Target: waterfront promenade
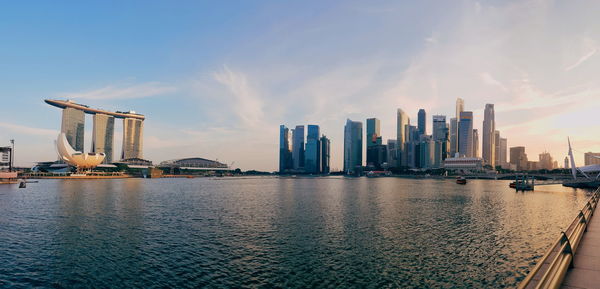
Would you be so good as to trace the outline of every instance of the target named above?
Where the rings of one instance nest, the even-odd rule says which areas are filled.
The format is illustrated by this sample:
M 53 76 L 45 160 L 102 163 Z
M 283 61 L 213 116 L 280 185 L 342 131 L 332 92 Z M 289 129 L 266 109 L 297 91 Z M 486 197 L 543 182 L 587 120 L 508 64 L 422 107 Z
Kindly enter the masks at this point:
M 587 227 L 587 231 L 583 236 L 582 240 L 574 256 L 573 267 L 569 269 L 561 287 L 566 289 L 585 288 L 600 288 L 600 217 L 596 216 L 594 219 L 593 217 Z M 600 210 L 596 207 L 594 214 L 600 213 Z
M 592 195 L 571 224 L 561 233 L 559 237 L 518 287 L 519 289 L 532 288 L 600 288 L 600 218 L 593 218 L 595 212 L 600 199 L 600 187 Z

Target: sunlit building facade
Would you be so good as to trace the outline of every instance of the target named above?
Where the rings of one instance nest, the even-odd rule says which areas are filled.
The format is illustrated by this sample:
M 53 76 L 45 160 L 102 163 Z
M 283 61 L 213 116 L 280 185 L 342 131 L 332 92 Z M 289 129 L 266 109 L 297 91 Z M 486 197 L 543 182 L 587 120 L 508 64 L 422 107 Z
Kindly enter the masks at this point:
M 484 119 L 482 129 L 482 156 L 486 165 L 494 166 L 496 162 L 496 154 L 495 123 L 495 119 L 494 104 L 486 104 L 484 111 Z
M 114 126 L 115 118 L 111 115 L 96 113 L 93 117 L 92 147 L 92 152 L 97 153 L 104 153 L 105 157 L 103 163 L 109 164 L 113 162 L 113 154 L 114 132 Z
M 123 142 L 121 159 L 139 158 L 143 160 L 143 120 L 131 118 L 125 118 L 123 121 Z
M 77 151 L 84 152 L 84 142 L 85 120 L 85 112 L 81 110 L 75 108 L 69 107 L 65 107 L 62 113 L 62 117 L 61 132 L 64 133 L 68 143 Z
M 397 109 L 397 140 L 396 142 L 398 147 L 397 152 L 397 166 L 406 166 L 407 164 L 406 156 L 405 151 L 405 144 L 407 141 L 407 128 L 410 124 L 410 120 L 408 116 L 402 109 Z

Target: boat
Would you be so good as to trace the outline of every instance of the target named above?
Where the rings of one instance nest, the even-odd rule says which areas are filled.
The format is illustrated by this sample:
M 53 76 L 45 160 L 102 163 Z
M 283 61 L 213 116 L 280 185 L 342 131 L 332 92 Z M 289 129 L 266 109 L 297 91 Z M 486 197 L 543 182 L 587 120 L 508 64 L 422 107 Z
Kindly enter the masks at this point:
M 463 184 L 463 185 L 467 183 L 467 179 L 461 176 L 462 177 L 457 177 L 456 182 L 458 184 Z
M 516 189 L 517 184 L 516 186 L 516 181 L 515 183 L 514 181 L 510 183 L 509 186 L 509 187 L 514 189 L 515 187 Z

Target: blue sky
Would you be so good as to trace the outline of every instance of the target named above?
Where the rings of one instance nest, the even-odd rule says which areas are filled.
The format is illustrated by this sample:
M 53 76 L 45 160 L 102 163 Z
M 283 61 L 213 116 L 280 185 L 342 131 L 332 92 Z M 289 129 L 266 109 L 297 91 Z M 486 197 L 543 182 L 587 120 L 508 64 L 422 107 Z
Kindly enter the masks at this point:
M 332 167 L 341 168 L 343 126 L 347 118 L 364 121 L 368 116 L 381 118 L 383 139 L 395 138 L 395 110 L 402 107 L 415 122 L 418 108 L 425 108 L 429 114 L 444 114 L 452 117 L 456 97 L 464 97 L 466 109 L 475 112 L 476 128 L 481 128 L 484 103 L 496 103 L 497 128 L 512 146 L 525 145 L 530 158 L 537 160 L 537 155 L 547 149 L 561 164 L 566 152 L 566 137 L 571 136 L 579 160 L 583 151 L 600 151 L 600 128 L 593 120 L 600 109 L 600 55 L 600 21 L 595 13 L 600 3 L 592 1 L 462 1 L 176 1 L 3 2 L 0 11 L 0 96 L 2 100 L 0 119 L 0 144 L 17 139 L 17 164 L 29 166 L 35 161 L 56 159 L 53 142 L 60 128 L 60 111 L 43 103 L 44 98 L 69 99 L 92 106 L 112 110 L 134 110 L 147 116 L 144 156 L 155 162 L 175 158 L 197 156 L 223 161 L 245 169 L 275 170 L 277 166 L 278 125 L 319 124 L 323 133 L 332 138 Z M 87 118 L 86 148 L 91 148 L 91 118 Z M 115 141 L 116 155 L 120 152 L 119 124 Z

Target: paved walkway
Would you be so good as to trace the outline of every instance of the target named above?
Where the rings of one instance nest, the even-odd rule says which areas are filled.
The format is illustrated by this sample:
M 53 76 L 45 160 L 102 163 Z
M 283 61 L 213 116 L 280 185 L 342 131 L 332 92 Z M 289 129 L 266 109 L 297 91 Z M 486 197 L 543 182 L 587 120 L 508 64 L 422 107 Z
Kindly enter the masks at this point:
M 568 271 L 561 288 L 569 289 L 590 288 L 600 289 L 600 209 L 598 209 L 599 205 L 596 209 L 587 228 L 588 231 L 584 234 L 581 243 L 578 248 L 574 257 L 574 267 Z

